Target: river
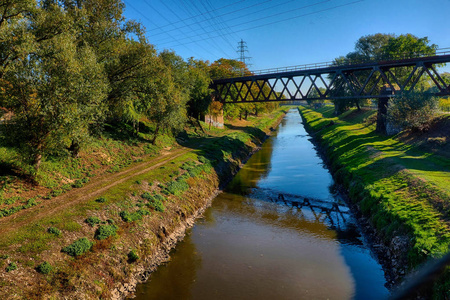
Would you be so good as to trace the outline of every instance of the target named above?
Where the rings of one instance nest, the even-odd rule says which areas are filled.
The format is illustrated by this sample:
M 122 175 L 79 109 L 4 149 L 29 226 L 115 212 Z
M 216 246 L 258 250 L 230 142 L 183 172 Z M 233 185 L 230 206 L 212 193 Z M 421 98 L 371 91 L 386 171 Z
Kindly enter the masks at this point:
M 371 253 L 364 238 L 361 234 L 354 218 L 342 199 L 333 190 L 333 179 L 323 163 L 303 126 L 298 110 L 291 109 L 272 136 L 264 144 L 261 150 L 254 154 L 222 193 L 213 200 L 213 204 L 171 253 L 171 261 L 159 267 L 146 283 L 138 285 L 135 299 L 384 299 L 388 297 L 383 270 Z

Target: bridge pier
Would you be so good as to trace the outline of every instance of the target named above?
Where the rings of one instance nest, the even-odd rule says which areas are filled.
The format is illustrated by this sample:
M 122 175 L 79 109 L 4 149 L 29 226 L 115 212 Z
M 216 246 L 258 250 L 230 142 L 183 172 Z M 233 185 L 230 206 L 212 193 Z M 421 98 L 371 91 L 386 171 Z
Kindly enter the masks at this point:
M 390 87 L 383 87 L 380 94 L 387 97 L 382 97 L 378 99 L 378 109 L 377 116 L 376 131 L 379 133 L 386 135 L 387 133 L 387 115 L 390 96 L 394 95 L 395 91 Z

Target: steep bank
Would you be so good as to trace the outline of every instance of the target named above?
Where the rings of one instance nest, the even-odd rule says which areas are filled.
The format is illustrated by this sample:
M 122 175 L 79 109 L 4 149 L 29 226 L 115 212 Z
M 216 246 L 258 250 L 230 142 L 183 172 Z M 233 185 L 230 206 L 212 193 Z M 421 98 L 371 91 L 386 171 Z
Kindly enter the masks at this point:
M 374 132 L 373 111 L 364 111 L 360 112 L 350 111 L 338 117 L 332 115 L 333 107 L 326 107 L 314 112 L 301 106 L 299 110 L 304 120 L 306 126 L 322 149 L 327 159 L 336 181 L 345 187 L 352 202 L 356 204 L 375 230 L 380 243 L 375 245 L 379 252 L 385 252 L 390 258 L 388 269 L 394 274 L 394 279 L 397 283 L 405 274 L 411 272 L 427 260 L 446 254 L 450 241 L 449 216 L 449 201 L 450 163 L 448 157 L 440 155 L 438 151 L 426 151 L 419 144 L 402 142 L 398 139 L 380 136 Z M 447 273 L 433 288 L 433 296 L 438 299 L 446 299 L 450 297 L 449 290 L 450 281 Z M 438 147 L 446 147 L 445 142 Z
M 280 121 L 284 112 L 279 112 L 230 126 L 224 131 L 215 131 L 209 136 L 192 136 L 180 147 L 173 148 L 162 156 L 142 161 L 133 174 L 119 172 L 113 183 L 104 180 L 96 185 L 96 177 L 72 194 L 68 193 L 50 200 L 56 207 L 49 210 L 50 202 L 30 208 L 1 220 L 1 228 L 11 228 L 2 234 L 0 247 L 3 270 L 0 279 L 2 297 L 17 298 L 63 298 L 101 298 L 123 297 L 133 288 L 134 284 L 159 263 L 167 259 L 167 252 L 183 234 L 185 230 L 209 203 L 219 186 L 225 183 L 239 167 L 240 163 L 252 153 L 265 138 L 268 131 Z M 87 253 L 73 257 L 69 256 L 66 246 L 73 245 L 74 254 L 81 254 L 84 245 L 72 243 L 84 237 L 94 245 L 85 242 Z M 34 269 L 46 261 L 52 268 L 46 275 L 42 268 Z M 18 269 L 5 270 L 10 264 L 14 264 Z M 57 203 L 64 203 L 65 209 L 59 210 Z M 17 224 L 23 224 L 18 228 L 12 228 Z

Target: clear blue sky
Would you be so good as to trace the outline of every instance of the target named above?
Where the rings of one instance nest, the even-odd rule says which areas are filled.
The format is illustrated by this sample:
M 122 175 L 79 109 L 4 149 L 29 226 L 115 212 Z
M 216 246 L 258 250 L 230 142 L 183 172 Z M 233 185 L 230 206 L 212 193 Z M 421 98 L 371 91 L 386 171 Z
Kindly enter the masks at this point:
M 125 11 L 125 18 L 139 20 L 146 28 L 149 41 L 156 46 L 157 50 L 171 49 L 184 58 L 194 57 L 212 62 L 222 57 L 229 58 L 238 58 L 237 47 L 242 38 L 246 43 L 252 70 L 330 61 L 353 50 L 356 40 L 362 36 L 376 33 L 413 34 L 419 37 L 428 37 L 431 42 L 442 48 L 450 47 L 450 0 L 223 0 L 123 0 L 126 6 Z M 449 71 L 448 65 L 444 70 Z

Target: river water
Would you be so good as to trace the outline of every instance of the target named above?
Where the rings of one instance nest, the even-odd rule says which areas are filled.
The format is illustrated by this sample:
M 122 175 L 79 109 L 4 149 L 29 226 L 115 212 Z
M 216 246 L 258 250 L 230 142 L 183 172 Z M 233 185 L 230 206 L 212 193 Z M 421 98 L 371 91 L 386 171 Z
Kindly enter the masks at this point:
M 159 267 L 146 283 L 139 285 L 136 292 L 137 299 L 384 299 L 389 296 L 382 269 L 370 252 L 348 208 L 338 195 L 333 194 L 333 179 L 320 158 L 303 126 L 298 110 L 290 110 L 276 131 L 264 144 L 261 150 L 253 155 L 228 186 L 213 202 L 212 206 L 188 233 L 184 240 L 171 252 L 171 262 Z

